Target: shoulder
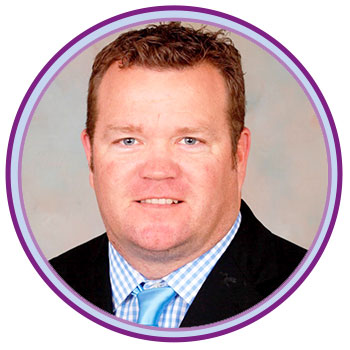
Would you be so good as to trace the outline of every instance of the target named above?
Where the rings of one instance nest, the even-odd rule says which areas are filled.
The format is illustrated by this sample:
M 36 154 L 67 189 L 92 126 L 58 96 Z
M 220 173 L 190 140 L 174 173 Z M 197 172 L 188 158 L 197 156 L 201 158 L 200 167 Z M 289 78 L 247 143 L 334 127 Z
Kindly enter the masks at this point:
M 242 221 L 237 239 L 241 244 L 250 246 L 247 249 L 253 250 L 257 255 L 265 255 L 272 252 L 277 253 L 285 258 L 290 256 L 294 256 L 296 260 L 300 260 L 305 255 L 306 251 L 305 249 L 287 240 L 272 233 L 256 218 L 251 210 L 244 201 L 242 201 L 241 209 Z
M 254 215 L 248 206 L 242 200 L 241 212 L 242 216 L 242 220 L 240 228 L 233 242 L 232 249 L 233 258 L 235 262 L 244 273 L 249 281 L 254 284 L 261 293 L 265 295 L 270 293 L 285 281 L 292 273 L 300 263 L 307 251 L 303 248 L 276 235 L 269 231 Z
M 101 235 L 68 251 L 50 260 L 49 262 L 56 271 L 69 285 L 75 282 L 78 276 L 82 277 L 92 271 L 98 265 L 108 263 L 108 239 L 106 233 Z
M 108 239 L 106 233 L 60 255 L 50 260 L 50 263 L 56 271 L 67 284 L 79 294 L 94 305 L 108 312 L 113 313 L 111 290 L 109 274 Z
M 78 259 L 79 261 L 83 258 L 86 261 L 90 261 L 95 259 L 98 254 L 101 250 L 105 249 L 108 244 L 108 239 L 106 233 L 103 234 L 86 242 L 54 258 L 49 261 L 53 266 L 58 266 L 63 264 L 68 261 L 69 262 L 73 262 Z

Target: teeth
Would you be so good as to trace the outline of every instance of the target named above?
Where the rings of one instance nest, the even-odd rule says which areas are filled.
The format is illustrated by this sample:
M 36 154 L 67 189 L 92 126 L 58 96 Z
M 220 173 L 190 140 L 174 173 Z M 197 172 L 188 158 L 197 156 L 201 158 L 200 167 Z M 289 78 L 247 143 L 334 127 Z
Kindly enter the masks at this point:
M 151 199 L 141 200 L 141 203 L 156 204 L 172 204 L 176 204 L 180 201 L 171 199 L 163 198 L 159 199 L 153 198 Z

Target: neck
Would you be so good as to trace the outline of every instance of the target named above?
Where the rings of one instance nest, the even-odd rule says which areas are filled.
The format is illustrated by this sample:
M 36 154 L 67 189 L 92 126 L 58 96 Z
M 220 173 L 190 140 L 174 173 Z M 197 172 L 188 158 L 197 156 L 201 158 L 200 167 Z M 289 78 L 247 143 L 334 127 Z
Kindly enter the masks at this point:
M 118 252 L 134 269 L 150 280 L 160 279 L 190 262 L 194 260 L 212 248 L 224 235 L 212 241 L 201 249 L 196 250 L 191 252 L 187 247 L 181 246 L 164 251 L 146 251 L 137 247 L 133 247 L 133 249 L 127 250 L 116 241 L 112 237 L 108 236 L 111 243 Z

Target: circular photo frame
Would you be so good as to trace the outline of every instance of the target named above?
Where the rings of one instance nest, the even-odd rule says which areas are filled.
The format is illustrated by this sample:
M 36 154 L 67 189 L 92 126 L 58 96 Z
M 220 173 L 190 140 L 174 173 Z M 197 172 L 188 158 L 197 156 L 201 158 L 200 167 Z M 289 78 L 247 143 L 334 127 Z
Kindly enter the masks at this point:
M 60 50 L 46 65 L 37 76 L 28 90 L 20 106 L 13 125 L 9 141 L 6 168 L 6 181 L 8 201 L 13 223 L 20 241 L 29 259 L 39 274 L 55 293 L 68 304 L 80 313 L 95 322 L 107 328 L 129 336 L 149 340 L 179 342 L 206 339 L 235 331 L 259 319 L 274 309 L 291 295 L 305 279 L 318 261 L 326 246 L 335 223 L 340 202 L 342 179 L 342 166 L 340 146 L 336 129 L 331 113 L 323 96 L 313 79 L 297 59 L 282 45 L 263 31 L 244 21 L 226 14 L 207 9 L 183 6 L 162 6 L 136 10 L 113 17 L 94 26 L 79 35 Z M 257 46 L 277 61 L 294 80 L 303 92 L 312 108 L 324 143 L 327 181 L 324 204 L 317 227 L 317 231 L 307 244 L 308 252 L 298 267 L 281 286 L 265 299 L 253 307 L 229 319 L 204 326 L 171 329 L 148 327 L 125 321 L 105 312 L 86 301 L 63 281 L 48 262 L 48 254 L 43 252 L 43 247 L 39 243 L 28 216 L 23 193 L 23 154 L 28 133 L 35 112 L 51 84 L 65 67 L 88 48 L 107 37 L 133 27 L 146 25 L 151 23 L 177 21 L 197 23 L 223 29 L 241 37 Z

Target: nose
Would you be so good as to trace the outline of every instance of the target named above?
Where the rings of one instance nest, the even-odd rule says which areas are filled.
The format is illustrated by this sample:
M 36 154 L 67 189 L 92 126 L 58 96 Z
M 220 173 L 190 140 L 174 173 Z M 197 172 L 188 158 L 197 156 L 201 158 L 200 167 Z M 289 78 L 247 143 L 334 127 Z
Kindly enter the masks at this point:
M 145 158 L 140 169 L 140 177 L 144 179 L 159 180 L 171 179 L 175 179 L 179 175 L 180 169 L 178 164 L 174 158 L 174 156 L 169 148 L 160 145 L 159 147 L 155 146 L 151 147 L 147 150 L 147 154 L 144 154 Z

